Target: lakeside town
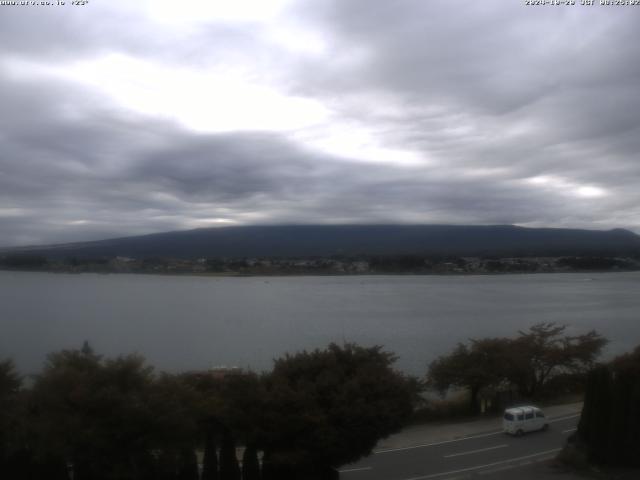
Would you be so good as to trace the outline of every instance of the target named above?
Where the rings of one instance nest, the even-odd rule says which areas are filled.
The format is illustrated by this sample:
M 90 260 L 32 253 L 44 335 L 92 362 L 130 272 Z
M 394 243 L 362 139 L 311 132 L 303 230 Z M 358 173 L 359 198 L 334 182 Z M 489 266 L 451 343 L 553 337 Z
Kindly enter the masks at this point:
M 371 256 L 303 258 L 208 258 L 186 259 L 155 257 L 147 258 L 137 258 L 122 256 L 113 257 L 49 259 L 45 257 L 29 255 L 7 255 L 0 258 L 0 268 L 6 270 L 29 270 L 65 273 L 132 273 L 165 274 L 228 275 L 354 275 L 377 274 L 484 274 L 517 273 L 551 273 L 629 271 L 640 270 L 640 259 L 633 257 L 576 256 L 572 257 L 517 257 L 501 258 L 404 255 L 390 256 Z

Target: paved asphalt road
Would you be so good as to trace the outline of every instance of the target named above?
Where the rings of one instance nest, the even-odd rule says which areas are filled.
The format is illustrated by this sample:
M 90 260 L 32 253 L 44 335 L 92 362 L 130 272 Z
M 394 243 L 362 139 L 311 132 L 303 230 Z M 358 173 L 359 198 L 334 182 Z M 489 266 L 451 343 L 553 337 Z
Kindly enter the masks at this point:
M 408 447 L 380 450 L 357 463 L 343 467 L 340 471 L 340 480 L 448 480 L 473 477 L 491 479 L 504 478 L 505 472 L 519 467 L 547 461 L 555 456 L 565 443 L 568 435 L 575 430 L 580 415 L 573 414 L 562 417 L 549 419 L 550 427 L 547 431 L 528 433 L 521 437 L 508 436 L 498 429 L 458 439 Z M 514 477 L 518 477 L 517 471 L 513 471 Z

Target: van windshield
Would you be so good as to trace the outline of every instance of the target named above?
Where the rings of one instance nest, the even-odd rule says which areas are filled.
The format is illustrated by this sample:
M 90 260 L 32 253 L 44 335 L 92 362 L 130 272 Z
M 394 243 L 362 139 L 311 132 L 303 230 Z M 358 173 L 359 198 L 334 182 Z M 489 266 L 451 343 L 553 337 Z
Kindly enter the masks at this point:
M 504 419 L 509 421 L 513 421 L 514 420 L 514 416 L 513 415 L 509 413 L 505 413 L 504 415 Z

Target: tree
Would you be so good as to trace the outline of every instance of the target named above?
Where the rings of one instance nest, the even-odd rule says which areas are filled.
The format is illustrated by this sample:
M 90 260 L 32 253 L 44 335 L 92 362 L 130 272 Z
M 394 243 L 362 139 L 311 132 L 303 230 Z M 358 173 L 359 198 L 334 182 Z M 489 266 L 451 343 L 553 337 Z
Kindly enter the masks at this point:
M 245 449 L 243 454 L 242 471 L 242 480 L 260 480 L 260 467 L 256 448 L 252 445 L 248 445 Z
M 220 453 L 220 480 L 240 480 L 241 474 L 236 455 L 236 447 L 234 439 L 231 433 L 228 429 L 225 429 L 222 437 L 222 441 Z
M 478 411 L 478 396 L 481 389 L 498 385 L 506 378 L 509 361 L 510 348 L 511 344 L 510 340 L 505 338 L 486 338 L 488 339 L 471 340 L 468 346 L 460 342 L 451 354 L 439 357 L 430 364 L 427 376 L 427 384 L 444 394 L 451 386 L 467 388 L 470 395 L 470 411 L 474 412 Z
M 589 373 L 583 409 L 579 423 L 576 438 L 572 440 L 586 455 L 590 462 L 601 464 L 636 467 L 640 466 L 640 413 L 637 408 L 640 403 L 640 346 L 631 353 L 620 356 L 608 365 L 600 365 L 592 369 Z
M 612 388 L 612 377 L 610 369 L 605 366 L 598 366 L 590 371 L 587 378 L 587 385 L 585 395 L 585 401 L 581 418 L 579 422 L 578 429 L 579 434 L 586 440 L 589 447 L 588 456 L 593 460 L 597 460 L 601 458 L 606 458 L 609 447 L 609 437 L 608 433 L 611 417 L 611 399 L 610 392 Z
M 293 479 L 336 478 L 335 468 L 369 454 L 379 439 L 399 430 L 412 412 L 417 395 L 417 382 L 402 375 L 391 368 L 395 358 L 392 354 L 382 351 L 381 347 L 363 348 L 350 343 L 341 347 L 332 343 L 327 349 L 288 355 L 275 361 L 274 369 L 265 379 L 267 402 L 263 416 L 264 436 L 261 440 L 261 446 L 264 451 L 263 466 L 263 478 Z
M 177 480 L 177 478 L 179 467 L 179 461 L 175 451 L 168 449 L 164 449 L 159 452 L 157 463 L 157 476 L 158 480 Z
M 6 359 L 0 362 L 0 399 L 5 400 L 9 397 L 15 395 L 21 387 L 22 381 L 20 375 L 16 372 L 15 365 L 12 360 Z
M 181 449 L 179 457 L 178 480 L 199 480 L 197 461 L 196 452 L 191 448 L 186 446 Z
M 568 326 L 551 323 L 538 323 L 526 331 L 519 331 L 519 337 L 513 341 L 509 378 L 518 388 L 521 395 L 528 397 L 534 397 L 545 387 L 548 380 L 556 375 L 566 373 L 586 373 L 592 366 L 608 341 L 594 330 L 582 335 L 575 336 L 563 335 Z
M 20 406 L 18 401 L 22 380 L 15 368 L 13 361 L 7 359 L 0 362 L 0 477 L 11 477 L 15 472 L 11 471 L 16 461 L 16 454 L 18 450 L 18 442 L 16 436 L 16 432 L 19 428 L 19 424 L 22 416 L 17 413 L 20 411 Z
M 235 442 L 237 441 L 242 445 L 255 447 L 264 430 L 261 422 L 265 403 L 265 392 L 264 385 L 260 377 L 254 373 L 246 371 L 234 371 L 230 372 L 188 372 L 180 377 L 198 393 L 197 417 L 205 447 L 203 479 L 218 479 L 218 462 L 215 451 L 215 439 L 222 436 L 222 447 L 220 453 L 220 478 L 235 477 L 240 474 L 235 453 Z
M 23 269 L 40 268 L 46 266 L 48 262 L 46 257 L 38 255 L 24 254 L 11 254 L 0 259 L 0 265 L 10 268 Z
M 203 460 L 202 480 L 218 480 L 218 462 L 215 435 L 213 432 L 205 432 L 205 440 Z
M 170 375 L 155 377 L 152 367 L 147 366 L 143 358 L 136 355 L 107 359 L 95 354 L 86 343 L 81 350 L 66 350 L 49 355 L 44 371 L 36 378 L 32 394 L 33 409 L 36 413 L 32 421 L 36 434 L 38 455 L 62 458 L 73 464 L 75 479 L 108 479 L 131 480 L 149 477 L 154 463 L 150 457 L 153 451 L 167 453 L 166 458 L 173 457 L 184 448 L 192 446 L 195 433 L 195 421 L 191 418 L 192 404 L 189 389 Z
M 521 396 L 530 398 L 539 395 L 551 379 L 563 375 L 584 375 L 594 363 L 608 341 L 593 330 L 585 334 L 576 336 L 563 335 L 567 327 L 553 323 L 541 323 L 533 326 L 527 331 L 519 333 L 518 338 L 495 338 L 473 339 L 467 344 L 460 343 L 450 354 L 441 356 L 430 364 L 427 374 L 427 384 L 444 394 L 452 386 L 469 389 L 470 397 L 470 409 L 473 413 L 478 410 L 478 395 L 483 388 L 496 387 L 508 383 L 516 386 Z

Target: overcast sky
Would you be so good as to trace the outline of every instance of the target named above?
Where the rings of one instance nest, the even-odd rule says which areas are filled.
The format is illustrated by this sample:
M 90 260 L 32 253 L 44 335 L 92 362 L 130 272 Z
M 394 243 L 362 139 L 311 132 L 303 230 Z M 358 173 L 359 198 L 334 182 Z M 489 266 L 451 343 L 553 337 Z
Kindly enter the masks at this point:
M 640 232 L 640 6 L 539 6 L 528 6 L 518 0 L 136 0 L 90 0 L 86 6 L 0 6 L 0 246 L 95 239 L 188 228 L 247 224 L 394 223 L 502 224 L 603 229 L 621 227 Z

